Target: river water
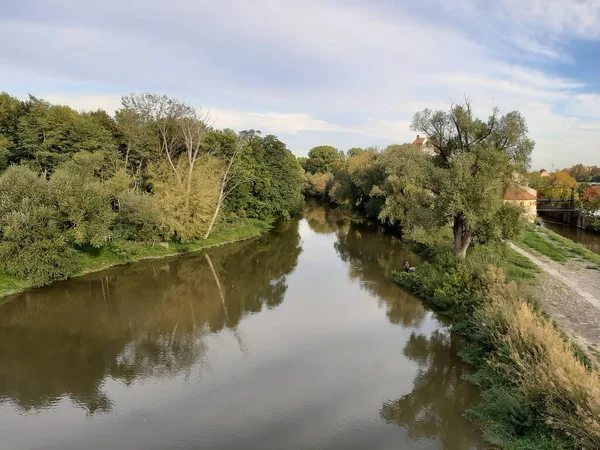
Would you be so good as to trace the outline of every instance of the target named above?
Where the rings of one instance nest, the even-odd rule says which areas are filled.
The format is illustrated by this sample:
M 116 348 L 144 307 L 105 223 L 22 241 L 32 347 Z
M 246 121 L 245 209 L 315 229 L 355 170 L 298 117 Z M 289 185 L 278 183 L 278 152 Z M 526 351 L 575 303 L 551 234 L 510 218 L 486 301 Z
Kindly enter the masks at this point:
M 548 228 L 552 230 L 556 233 L 573 241 L 582 244 L 594 253 L 600 254 L 600 234 L 578 228 L 567 224 L 552 220 L 551 218 L 542 217 L 542 223 Z
M 397 240 L 368 224 L 354 224 L 340 211 L 309 203 L 303 219 L 284 223 L 260 238 L 178 258 L 149 261 L 114 268 L 23 293 L 0 306 L 0 432 L 2 449 L 426 449 L 487 449 L 476 429 L 461 415 L 478 398 L 474 388 L 460 379 L 467 369 L 454 356 L 458 342 L 441 320 L 420 301 L 390 282 L 388 276 L 406 260 L 414 264 L 419 260 Z

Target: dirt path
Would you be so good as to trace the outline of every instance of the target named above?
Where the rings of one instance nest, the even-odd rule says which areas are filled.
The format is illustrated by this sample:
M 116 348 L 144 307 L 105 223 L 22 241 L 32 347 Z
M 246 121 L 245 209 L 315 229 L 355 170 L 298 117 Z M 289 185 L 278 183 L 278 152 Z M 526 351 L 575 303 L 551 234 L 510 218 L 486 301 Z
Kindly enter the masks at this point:
M 541 306 L 578 345 L 591 358 L 600 364 L 600 271 L 587 268 L 585 263 L 578 261 L 570 261 L 562 264 L 551 260 L 543 255 L 536 254 L 532 251 L 527 251 L 512 244 L 512 248 L 520 254 L 528 258 L 540 268 L 542 273 L 536 290 L 539 294 Z

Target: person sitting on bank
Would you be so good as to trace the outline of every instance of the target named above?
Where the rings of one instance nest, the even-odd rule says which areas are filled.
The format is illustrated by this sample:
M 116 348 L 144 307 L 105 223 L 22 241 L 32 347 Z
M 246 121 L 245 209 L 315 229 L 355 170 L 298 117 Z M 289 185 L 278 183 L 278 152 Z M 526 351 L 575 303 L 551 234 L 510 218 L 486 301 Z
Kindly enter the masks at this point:
M 413 272 L 417 269 L 415 267 L 411 267 L 408 261 L 406 261 L 404 265 L 404 271 L 407 272 Z

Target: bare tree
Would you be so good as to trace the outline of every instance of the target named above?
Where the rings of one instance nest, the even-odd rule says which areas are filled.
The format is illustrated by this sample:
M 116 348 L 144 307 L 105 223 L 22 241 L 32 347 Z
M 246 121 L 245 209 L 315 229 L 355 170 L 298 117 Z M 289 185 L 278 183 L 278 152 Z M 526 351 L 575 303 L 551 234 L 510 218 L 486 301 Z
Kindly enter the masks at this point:
M 209 226 L 203 238 L 207 240 L 213 228 L 224 201 L 229 194 L 238 186 L 242 183 L 250 180 L 250 177 L 237 173 L 233 170 L 234 164 L 237 159 L 247 145 L 247 139 L 240 135 L 237 139 L 236 146 L 234 151 L 229 158 L 221 180 L 219 194 L 215 210 L 209 223 Z

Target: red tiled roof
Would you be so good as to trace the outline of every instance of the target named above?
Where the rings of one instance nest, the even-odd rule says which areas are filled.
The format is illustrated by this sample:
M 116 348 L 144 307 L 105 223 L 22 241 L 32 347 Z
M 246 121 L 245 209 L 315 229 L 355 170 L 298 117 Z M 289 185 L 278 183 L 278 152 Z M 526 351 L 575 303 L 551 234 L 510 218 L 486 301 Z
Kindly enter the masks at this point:
M 509 185 L 506 192 L 504 196 L 504 200 L 536 200 L 537 196 L 532 194 L 520 187 L 513 185 Z
M 421 137 L 418 137 L 412 144 L 412 145 L 421 146 L 423 145 L 425 138 Z

